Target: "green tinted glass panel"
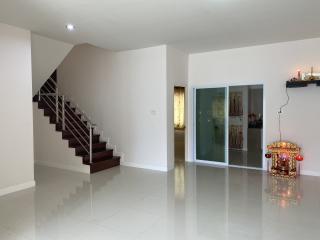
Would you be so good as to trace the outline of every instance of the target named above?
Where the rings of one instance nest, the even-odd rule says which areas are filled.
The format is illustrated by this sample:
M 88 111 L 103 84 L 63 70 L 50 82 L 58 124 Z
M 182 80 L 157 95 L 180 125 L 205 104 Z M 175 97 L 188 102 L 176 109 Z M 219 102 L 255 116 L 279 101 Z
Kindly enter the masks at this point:
M 225 162 L 225 120 L 226 88 L 211 88 L 207 89 L 197 89 L 196 92 L 196 157 L 198 160 L 202 160 L 220 162 Z

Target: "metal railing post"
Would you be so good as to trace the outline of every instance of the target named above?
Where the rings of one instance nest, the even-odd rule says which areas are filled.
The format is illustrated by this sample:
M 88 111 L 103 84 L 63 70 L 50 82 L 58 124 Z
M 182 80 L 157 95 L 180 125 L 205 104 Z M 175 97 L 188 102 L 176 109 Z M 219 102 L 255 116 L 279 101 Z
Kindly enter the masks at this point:
M 90 164 L 92 164 L 92 135 L 93 137 L 92 130 L 92 126 L 90 123 L 90 128 L 89 129 L 90 133 L 89 140 L 89 159 L 90 157 L 89 161 L 90 159 Z
M 58 88 L 56 88 L 56 123 L 60 122 L 59 121 L 59 101 Z
M 62 128 L 64 132 L 65 130 L 65 97 L 63 94 L 62 99 Z

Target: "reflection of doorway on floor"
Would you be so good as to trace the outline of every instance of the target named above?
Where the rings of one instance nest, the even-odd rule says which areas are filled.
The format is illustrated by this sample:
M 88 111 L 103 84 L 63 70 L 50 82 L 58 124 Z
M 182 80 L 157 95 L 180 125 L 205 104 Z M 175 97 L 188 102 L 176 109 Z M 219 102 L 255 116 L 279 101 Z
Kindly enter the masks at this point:
M 183 163 L 185 160 L 185 140 L 184 142 L 185 136 L 185 130 L 183 129 L 175 129 L 175 162 Z
M 185 88 L 183 87 L 174 87 L 174 129 L 175 127 L 174 134 L 174 142 L 175 160 L 175 164 L 180 164 L 185 162 Z
M 263 125 L 263 85 L 252 85 L 250 86 L 237 86 L 229 88 L 229 164 L 232 165 L 260 168 L 262 167 L 262 147 Z

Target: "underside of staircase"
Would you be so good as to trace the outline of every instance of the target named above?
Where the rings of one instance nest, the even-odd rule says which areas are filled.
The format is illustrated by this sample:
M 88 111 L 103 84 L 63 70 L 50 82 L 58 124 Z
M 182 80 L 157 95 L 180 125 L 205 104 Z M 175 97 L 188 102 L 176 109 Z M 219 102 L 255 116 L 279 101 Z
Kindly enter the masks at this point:
M 75 107 L 74 107 L 70 101 L 64 101 L 64 107 L 62 108 L 62 103 L 63 100 L 61 96 L 56 96 L 48 94 L 53 89 L 56 87 L 53 79 L 46 81 L 42 88 L 42 95 L 40 92 L 40 98 L 38 94 L 33 98 L 33 101 L 38 103 L 38 108 L 44 110 L 44 115 L 50 118 L 50 124 L 54 124 L 57 132 L 62 132 L 62 139 L 68 140 L 69 148 L 74 148 L 76 156 L 82 157 L 82 164 L 89 165 L 90 167 L 90 173 L 94 173 L 120 165 L 120 157 L 113 155 L 113 149 L 108 149 L 106 141 L 100 141 L 100 135 L 90 128 L 88 128 L 88 122 L 80 111 Z M 58 101 L 59 117 L 57 117 L 56 111 L 57 109 L 56 104 Z M 62 109 L 64 110 L 63 118 L 64 120 L 64 129 L 63 131 L 62 116 Z M 90 135 L 91 137 L 91 148 L 90 145 Z M 90 152 L 91 150 L 91 162 L 90 159 Z

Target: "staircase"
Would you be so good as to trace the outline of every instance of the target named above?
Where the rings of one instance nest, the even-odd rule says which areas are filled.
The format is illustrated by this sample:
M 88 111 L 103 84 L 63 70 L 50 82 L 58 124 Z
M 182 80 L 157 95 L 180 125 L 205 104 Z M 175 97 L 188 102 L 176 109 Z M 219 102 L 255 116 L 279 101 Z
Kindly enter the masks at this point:
M 90 166 L 90 173 L 94 173 L 113 167 L 120 165 L 120 157 L 114 156 L 113 153 L 113 149 L 108 149 L 106 142 L 100 140 L 100 135 L 97 130 L 97 128 L 83 112 L 69 99 L 65 95 L 61 95 L 58 88 L 56 80 L 50 77 L 41 88 L 38 93 L 33 99 L 33 101 L 38 103 L 38 108 L 44 110 L 44 115 L 50 118 L 50 124 L 55 124 L 56 131 L 62 132 L 62 139 L 68 140 L 70 148 L 75 148 L 75 155 L 82 157 L 82 163 Z

